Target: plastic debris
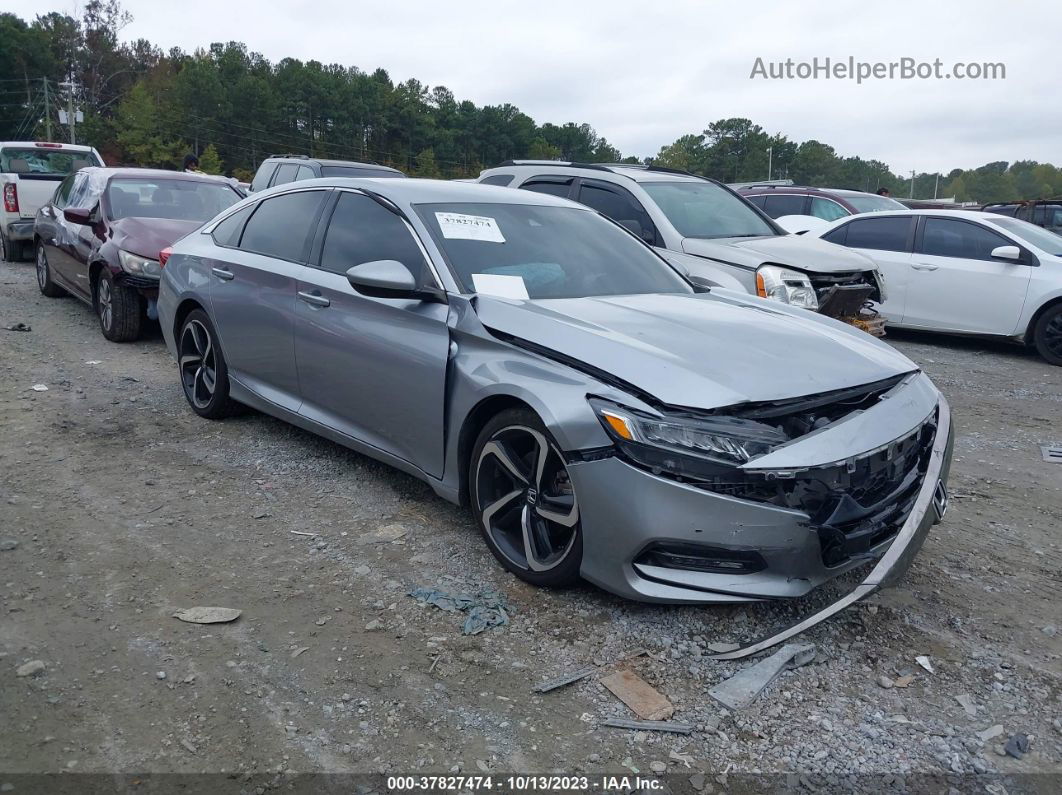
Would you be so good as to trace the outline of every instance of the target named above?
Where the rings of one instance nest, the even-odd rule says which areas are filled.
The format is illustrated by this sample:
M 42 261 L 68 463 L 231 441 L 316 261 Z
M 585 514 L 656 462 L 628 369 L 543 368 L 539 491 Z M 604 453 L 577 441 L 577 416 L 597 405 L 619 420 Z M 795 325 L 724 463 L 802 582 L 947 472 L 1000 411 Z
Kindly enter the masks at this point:
M 816 647 L 811 644 L 787 644 L 771 656 L 739 672 L 729 679 L 715 686 L 708 691 L 709 695 L 730 709 L 740 709 L 748 706 L 755 701 L 761 691 L 783 671 L 810 663 L 816 656 Z
M 693 730 L 692 725 L 668 721 L 612 719 L 601 720 L 601 726 L 633 730 L 648 731 L 658 731 L 682 734 L 691 734 Z
M 1018 733 L 1011 736 L 1004 747 L 1005 754 L 1020 760 L 1029 750 L 1030 744 L 1028 736 L 1022 733 Z
M 539 683 L 532 688 L 533 692 L 544 693 L 551 691 L 580 680 L 594 673 L 596 669 L 592 666 L 587 667 L 559 677 Z
M 32 386 L 32 390 L 37 392 L 41 392 L 48 391 L 48 386 L 44 384 L 36 384 Z
M 416 588 L 408 594 L 423 604 L 429 604 L 447 612 L 465 612 L 467 616 L 461 631 L 467 635 L 475 635 L 490 627 L 505 625 L 509 623 L 508 611 L 509 607 L 505 595 L 498 591 L 484 590 L 475 595 L 455 594 L 433 588 Z
M 20 332 L 31 332 L 32 328 L 27 324 L 23 322 L 18 322 L 2 327 L 6 330 Z
M 671 717 L 675 708 L 668 699 L 631 671 L 622 670 L 616 672 L 601 680 L 601 684 L 627 705 L 639 717 L 646 720 L 661 720 Z
M 934 669 L 930 661 L 928 656 L 922 655 L 915 657 L 915 661 L 924 669 L 931 674 L 935 673 Z
M 241 615 L 241 611 L 237 609 L 221 607 L 192 607 L 176 611 L 172 616 L 186 622 L 200 624 L 223 623 L 231 622 Z

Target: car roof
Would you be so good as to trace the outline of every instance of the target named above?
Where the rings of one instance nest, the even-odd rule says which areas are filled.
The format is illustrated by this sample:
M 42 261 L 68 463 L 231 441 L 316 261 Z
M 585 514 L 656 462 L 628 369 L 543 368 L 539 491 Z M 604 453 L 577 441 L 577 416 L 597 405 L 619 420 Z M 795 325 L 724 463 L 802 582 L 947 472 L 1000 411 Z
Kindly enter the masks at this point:
M 161 178 L 208 182 L 219 182 L 230 185 L 230 180 L 223 176 L 172 170 L 131 167 L 87 167 L 79 170 L 89 175 L 90 179 L 107 179 L 112 177 L 147 178 Z
M 43 151 L 72 151 L 88 153 L 94 151 L 92 146 L 71 144 L 59 142 L 29 141 L 0 141 L 0 147 L 14 147 L 32 149 L 39 149 Z
M 986 212 L 975 210 L 962 210 L 942 208 L 940 209 L 914 209 L 875 211 L 871 213 L 865 213 L 843 217 L 837 221 L 843 221 L 862 220 L 893 216 L 937 216 L 947 218 L 957 218 L 971 220 L 982 220 L 995 222 L 1004 217 L 996 213 Z
M 380 164 L 368 162 L 344 160 L 315 158 L 304 155 L 292 154 L 283 154 L 279 155 L 272 155 L 266 159 L 272 161 L 289 160 L 298 163 L 316 163 L 323 166 L 357 167 L 399 173 L 404 173 L 397 169 Z
M 586 210 L 585 206 L 559 197 L 528 191 L 515 191 L 510 188 L 449 180 L 413 178 L 409 179 L 326 177 L 290 183 L 254 193 L 253 197 L 278 195 L 292 189 L 304 189 L 314 187 L 334 187 L 366 190 L 390 200 L 397 204 L 444 203 L 488 203 L 570 207 Z
M 534 160 L 510 160 L 481 172 L 480 177 L 495 173 L 509 173 L 513 172 L 567 175 L 570 171 L 573 176 L 588 172 L 609 173 L 628 178 L 636 182 L 668 182 L 711 181 L 703 177 L 683 171 L 661 167 L 619 163 L 581 163 L 569 161 Z

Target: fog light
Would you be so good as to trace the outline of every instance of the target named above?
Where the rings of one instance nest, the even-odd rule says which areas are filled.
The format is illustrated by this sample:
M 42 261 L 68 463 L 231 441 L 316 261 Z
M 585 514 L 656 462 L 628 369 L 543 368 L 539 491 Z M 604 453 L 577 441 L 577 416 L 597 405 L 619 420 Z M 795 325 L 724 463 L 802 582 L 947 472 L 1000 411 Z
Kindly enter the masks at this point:
M 755 573 L 766 568 L 766 562 L 758 552 L 745 550 L 735 550 L 694 544 L 676 543 L 656 543 L 645 550 L 636 558 L 635 563 L 665 568 L 714 573 L 745 574 Z

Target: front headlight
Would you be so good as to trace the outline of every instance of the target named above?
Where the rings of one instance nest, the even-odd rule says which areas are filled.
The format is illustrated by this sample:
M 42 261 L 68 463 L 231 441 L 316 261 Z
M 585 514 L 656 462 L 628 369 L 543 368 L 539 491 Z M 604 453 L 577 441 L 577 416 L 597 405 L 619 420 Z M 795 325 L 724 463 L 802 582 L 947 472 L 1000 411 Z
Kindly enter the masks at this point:
M 763 265 L 756 271 L 756 281 L 757 295 L 791 305 L 814 310 L 819 306 L 816 293 L 807 275 L 801 272 L 773 265 Z
M 756 421 L 726 416 L 688 416 L 672 415 L 653 417 L 594 397 L 590 402 L 607 432 L 621 450 L 637 462 L 655 469 L 692 477 L 706 476 L 719 472 L 721 464 L 727 468 L 741 465 L 768 452 L 788 439 L 781 429 Z
M 122 269 L 131 274 L 153 278 L 159 278 L 161 275 L 161 267 L 158 261 L 140 256 L 124 250 L 119 250 L 119 261 Z

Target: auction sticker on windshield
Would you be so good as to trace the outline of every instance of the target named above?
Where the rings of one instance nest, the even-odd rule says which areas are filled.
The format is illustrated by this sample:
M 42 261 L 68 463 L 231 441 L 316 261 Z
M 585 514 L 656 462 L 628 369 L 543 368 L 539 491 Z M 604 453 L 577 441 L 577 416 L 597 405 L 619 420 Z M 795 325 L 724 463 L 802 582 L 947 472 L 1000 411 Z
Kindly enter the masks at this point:
M 444 238 L 474 240 L 488 242 L 504 243 L 505 239 L 498 226 L 496 219 L 489 217 L 446 212 L 436 212 L 435 215 Z
M 523 278 L 519 276 L 475 273 L 471 275 L 476 292 L 497 297 L 528 300 L 529 296 Z

